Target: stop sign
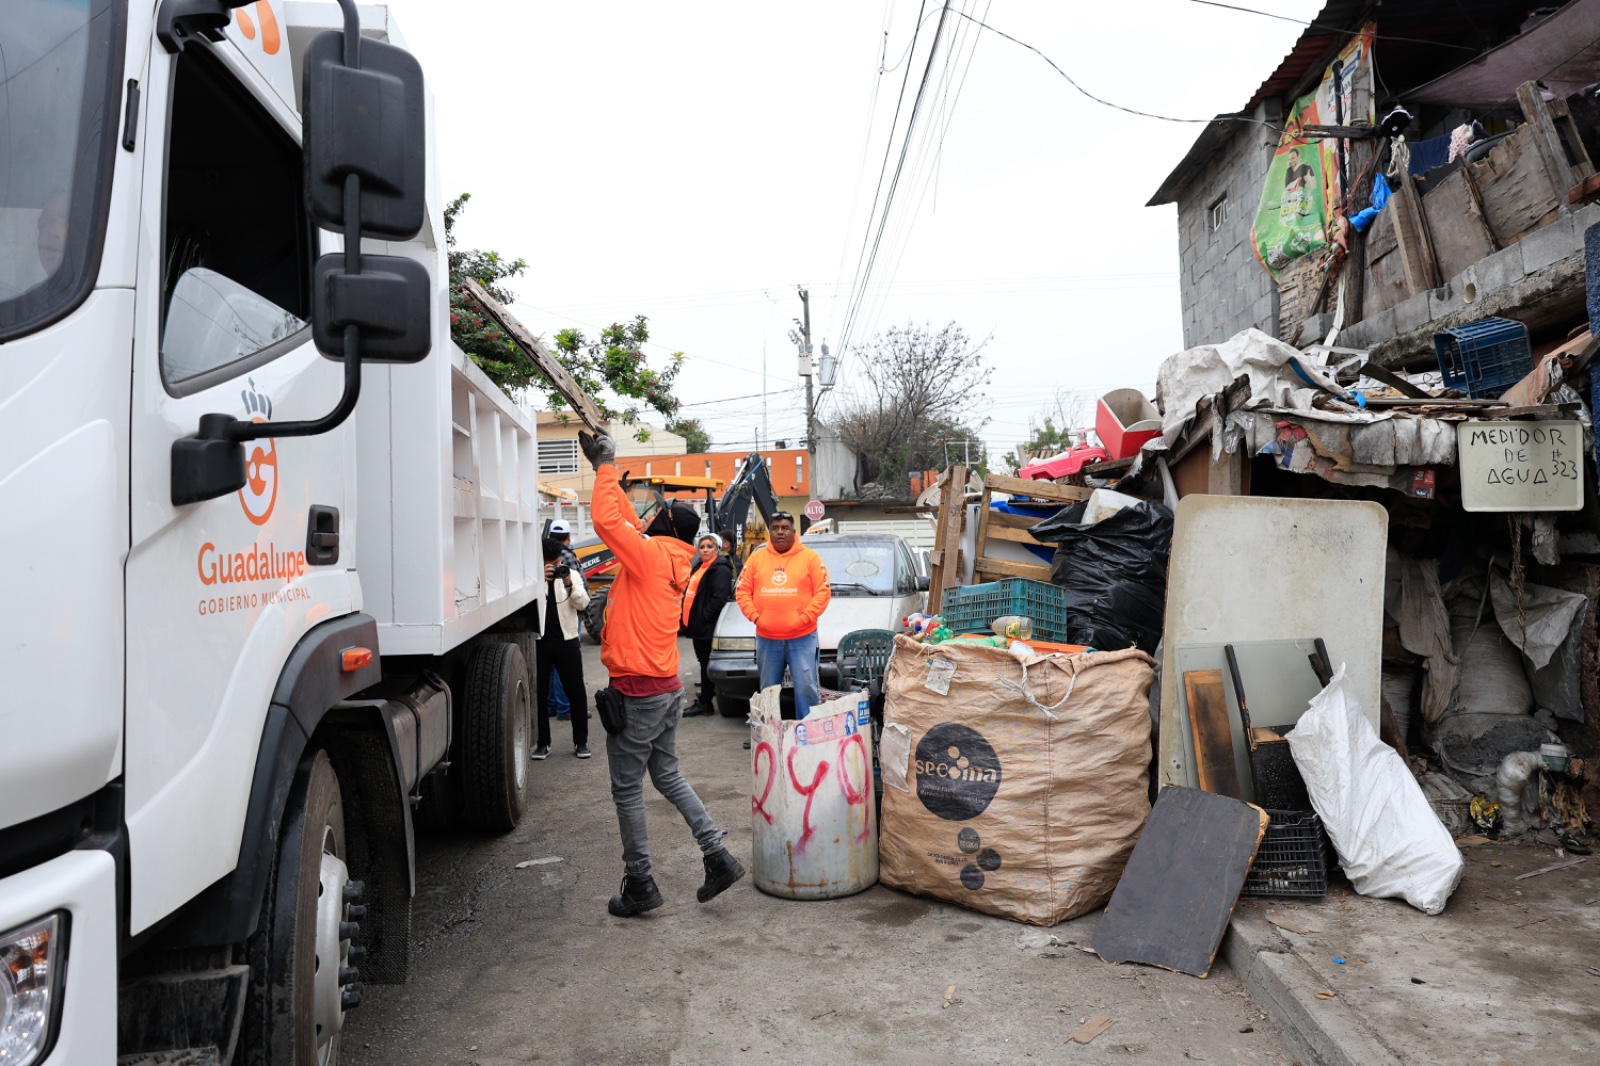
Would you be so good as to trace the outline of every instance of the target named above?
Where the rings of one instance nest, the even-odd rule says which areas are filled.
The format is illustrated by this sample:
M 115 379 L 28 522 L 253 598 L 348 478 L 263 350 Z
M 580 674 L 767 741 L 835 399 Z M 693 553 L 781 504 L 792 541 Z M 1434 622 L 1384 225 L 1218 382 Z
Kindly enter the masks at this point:
M 822 501 L 813 499 L 806 504 L 803 512 L 805 516 L 813 522 L 821 520 L 825 514 L 825 508 Z

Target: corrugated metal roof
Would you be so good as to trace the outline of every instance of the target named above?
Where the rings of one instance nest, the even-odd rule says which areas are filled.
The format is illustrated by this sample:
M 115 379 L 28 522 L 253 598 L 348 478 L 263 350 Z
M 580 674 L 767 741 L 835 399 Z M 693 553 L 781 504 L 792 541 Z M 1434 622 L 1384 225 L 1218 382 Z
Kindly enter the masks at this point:
M 1485 50 L 1511 37 L 1527 13 L 1540 4 L 1532 0 L 1384 0 L 1329 0 L 1276 68 L 1258 88 L 1238 114 L 1250 114 L 1260 103 L 1304 91 L 1303 84 L 1315 76 L 1361 24 L 1375 19 L 1380 37 L 1374 52 L 1387 90 L 1396 93 L 1438 77 L 1473 54 L 1459 49 L 1445 50 L 1430 42 L 1443 40 L 1468 43 Z M 1220 115 L 1202 133 L 1177 167 L 1168 175 L 1147 206 L 1174 202 L 1200 165 L 1225 143 L 1233 122 Z M 1415 42 L 1394 38 L 1418 38 Z

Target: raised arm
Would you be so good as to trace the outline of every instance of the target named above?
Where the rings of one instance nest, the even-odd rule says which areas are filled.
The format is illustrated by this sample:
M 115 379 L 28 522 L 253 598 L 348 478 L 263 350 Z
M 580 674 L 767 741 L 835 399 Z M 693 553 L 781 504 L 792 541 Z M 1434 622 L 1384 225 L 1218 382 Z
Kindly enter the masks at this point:
M 632 505 L 620 484 L 619 473 L 614 462 L 604 462 L 596 468 L 591 504 L 591 518 L 595 531 L 625 569 L 638 569 L 645 563 L 644 538 L 638 528 Z

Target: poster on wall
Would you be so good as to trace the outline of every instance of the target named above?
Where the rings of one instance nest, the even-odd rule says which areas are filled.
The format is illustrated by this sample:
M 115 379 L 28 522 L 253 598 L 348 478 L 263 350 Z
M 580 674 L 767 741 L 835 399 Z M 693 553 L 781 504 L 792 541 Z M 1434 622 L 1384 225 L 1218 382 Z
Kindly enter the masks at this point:
M 1354 177 L 1345 173 L 1344 140 L 1309 138 L 1304 131 L 1309 126 L 1373 123 L 1372 62 L 1373 24 L 1367 24 L 1331 62 L 1317 88 L 1293 103 L 1264 181 L 1259 208 L 1250 234 L 1256 256 L 1276 281 L 1289 262 L 1342 240 L 1346 221 L 1339 213 L 1343 184 Z

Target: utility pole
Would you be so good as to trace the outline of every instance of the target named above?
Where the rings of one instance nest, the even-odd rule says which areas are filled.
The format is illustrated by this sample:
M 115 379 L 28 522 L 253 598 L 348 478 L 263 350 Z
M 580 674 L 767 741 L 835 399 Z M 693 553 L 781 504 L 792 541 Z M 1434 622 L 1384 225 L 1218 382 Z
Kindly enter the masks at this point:
M 802 286 L 798 291 L 803 307 L 802 345 L 801 362 L 802 372 L 805 378 L 806 394 L 806 440 L 808 453 L 814 456 L 816 449 L 814 426 L 814 408 L 811 334 L 809 308 L 809 291 Z

